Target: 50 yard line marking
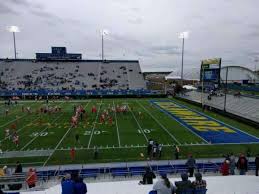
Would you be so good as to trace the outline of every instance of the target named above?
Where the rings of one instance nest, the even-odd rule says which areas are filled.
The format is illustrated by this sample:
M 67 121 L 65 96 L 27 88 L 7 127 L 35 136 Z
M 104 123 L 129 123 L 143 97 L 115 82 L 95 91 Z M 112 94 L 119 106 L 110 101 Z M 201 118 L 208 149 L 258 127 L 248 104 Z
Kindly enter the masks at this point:
M 143 135 L 147 142 L 148 142 L 148 139 L 146 135 L 143 130 L 143 129 L 139 123 L 131 109 L 128 105 L 128 102 L 127 104 L 128 108 L 132 114 L 133 117 L 137 124 Z
M 121 146 L 120 139 L 119 130 L 117 122 L 117 118 L 115 104 L 113 99 L 113 105 L 115 112 L 114 110 L 115 121 L 117 130 L 118 142 L 120 148 Z
M 102 99 L 98 109 L 96 116 L 95 121 L 93 125 L 90 137 L 87 148 L 91 147 L 90 146 L 93 135 L 95 129 L 96 123 L 98 118 L 102 103 Z
M 170 133 L 166 127 L 163 126 L 165 125 L 162 125 L 160 121 L 155 118 L 150 112 L 150 111 L 145 108 L 142 104 L 137 101 L 136 101 L 138 105 L 140 105 L 153 119 L 154 120 L 155 120 L 158 125 L 162 128 L 165 130 L 163 131 L 166 131 L 171 138 L 179 145 L 181 144 L 175 137 L 175 136 Z
M 43 167 L 45 167 L 47 163 L 50 159 L 54 153 L 58 148 L 64 139 L 70 131 L 72 129 L 72 125 L 66 132 L 58 143 L 54 149 L 54 150 L 49 156 L 45 162 L 44 161 Z M 88 101 L 85 107 L 87 107 L 90 101 Z

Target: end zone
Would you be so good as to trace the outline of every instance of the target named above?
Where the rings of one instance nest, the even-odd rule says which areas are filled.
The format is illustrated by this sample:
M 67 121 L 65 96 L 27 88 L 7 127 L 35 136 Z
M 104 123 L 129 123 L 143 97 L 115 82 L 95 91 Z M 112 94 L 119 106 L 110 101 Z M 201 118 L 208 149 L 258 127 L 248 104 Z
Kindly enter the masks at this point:
M 206 115 L 202 113 L 191 109 L 187 107 L 173 101 L 169 100 L 151 100 L 150 102 L 162 111 L 178 122 L 182 125 L 208 143 L 214 144 L 245 143 L 259 143 L 259 138 L 245 132 L 237 128 L 224 123 Z

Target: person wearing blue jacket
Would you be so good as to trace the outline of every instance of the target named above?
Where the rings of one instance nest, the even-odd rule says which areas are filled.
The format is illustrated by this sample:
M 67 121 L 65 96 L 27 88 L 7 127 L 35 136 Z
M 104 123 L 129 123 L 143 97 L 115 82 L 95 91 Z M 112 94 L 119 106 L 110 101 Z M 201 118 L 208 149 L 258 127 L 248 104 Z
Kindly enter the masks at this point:
M 86 185 L 83 181 L 83 178 L 81 177 L 77 177 L 75 181 L 74 188 L 74 194 L 85 194 L 87 193 L 87 189 Z
M 61 183 L 62 190 L 62 194 L 75 194 L 74 189 L 75 185 L 74 181 L 71 180 L 71 176 L 70 174 L 66 174 L 64 178 Z

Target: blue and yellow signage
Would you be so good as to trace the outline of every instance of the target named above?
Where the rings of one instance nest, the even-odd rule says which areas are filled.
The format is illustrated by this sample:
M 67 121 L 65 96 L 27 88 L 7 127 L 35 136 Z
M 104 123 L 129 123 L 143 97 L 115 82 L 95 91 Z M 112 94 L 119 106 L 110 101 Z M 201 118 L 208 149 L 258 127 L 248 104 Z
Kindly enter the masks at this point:
M 206 142 L 214 144 L 227 143 L 259 143 L 259 138 L 256 137 L 242 131 L 241 130 L 226 124 L 197 111 L 188 108 L 173 101 L 167 100 L 162 100 L 160 101 L 151 101 L 154 105 L 174 119 L 181 124 L 194 133 Z

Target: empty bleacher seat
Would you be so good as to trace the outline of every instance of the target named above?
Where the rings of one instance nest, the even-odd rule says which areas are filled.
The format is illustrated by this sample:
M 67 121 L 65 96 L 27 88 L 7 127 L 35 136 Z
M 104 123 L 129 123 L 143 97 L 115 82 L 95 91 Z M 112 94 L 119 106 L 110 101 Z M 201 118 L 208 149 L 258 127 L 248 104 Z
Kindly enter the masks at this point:
M 137 175 L 143 175 L 145 172 L 145 167 L 130 167 L 129 169 L 130 173 L 132 176 Z
M 129 175 L 129 171 L 128 168 L 124 167 L 120 167 L 122 168 L 111 168 L 110 170 L 111 174 L 113 177 L 120 176 L 125 176 L 125 177 Z
M 96 168 L 97 169 L 82 169 L 80 173 L 80 177 L 81 176 L 84 178 L 91 178 L 89 177 L 96 178 L 100 173 L 100 169 Z

